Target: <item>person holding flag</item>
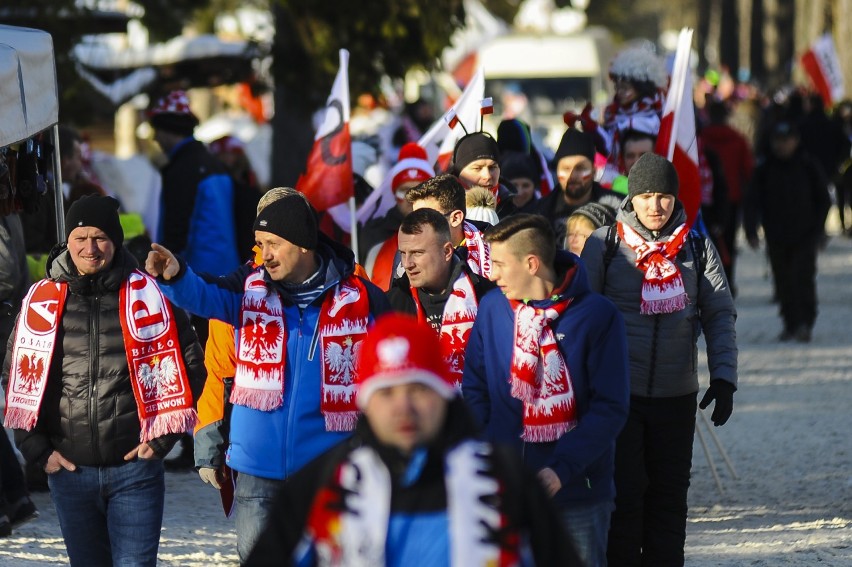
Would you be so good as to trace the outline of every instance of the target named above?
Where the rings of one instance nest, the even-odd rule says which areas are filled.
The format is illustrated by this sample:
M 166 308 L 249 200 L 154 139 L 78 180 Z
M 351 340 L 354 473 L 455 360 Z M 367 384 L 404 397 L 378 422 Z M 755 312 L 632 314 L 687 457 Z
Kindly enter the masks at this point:
M 588 272 L 590 288 L 609 298 L 622 314 L 626 323 L 630 363 L 630 414 L 616 442 L 615 463 L 616 504 L 611 520 L 607 558 L 610 565 L 683 565 L 688 493 L 699 383 L 696 365 L 699 329 L 706 337 L 710 384 L 699 406 L 703 409 L 715 401 L 712 417 L 714 424 L 721 427 L 731 416 L 737 383 L 736 311 L 720 259 L 710 239 L 690 230 L 683 205 L 679 200 L 679 182 L 674 166 L 662 156 L 647 152 L 634 164 L 628 177 L 629 194 L 619 209 L 615 226 L 598 228 L 586 242 L 581 255 Z

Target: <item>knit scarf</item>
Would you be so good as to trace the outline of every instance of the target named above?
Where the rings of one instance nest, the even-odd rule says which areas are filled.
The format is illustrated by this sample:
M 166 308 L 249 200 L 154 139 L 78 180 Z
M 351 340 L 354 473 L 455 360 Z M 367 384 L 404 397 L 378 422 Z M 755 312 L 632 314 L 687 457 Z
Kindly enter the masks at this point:
M 538 308 L 518 301 L 510 300 L 515 320 L 512 358 L 510 372 L 511 396 L 523 402 L 523 425 L 522 440 L 529 442 L 550 442 L 558 440 L 561 436 L 575 427 L 577 423 L 574 388 L 567 364 L 559 348 L 551 324 L 565 312 L 573 301 L 573 297 L 561 296 L 548 308 Z M 565 282 L 553 293 L 557 297 L 573 278 L 576 268 L 572 268 L 566 276 Z
M 475 226 L 467 221 L 464 221 L 463 227 L 465 239 L 465 244 L 468 251 L 467 264 L 475 274 L 479 275 L 485 278 L 490 277 L 491 270 L 490 245 L 483 239 L 482 234 Z
M 662 92 L 658 90 L 653 97 L 644 97 L 633 102 L 626 106 L 614 101 L 605 108 L 603 126 L 612 136 L 610 151 L 607 162 L 616 166 L 619 171 L 624 171 L 621 153 L 621 133 L 627 130 L 637 130 L 655 136 L 659 133 L 664 100 Z
M 386 547 L 395 543 L 387 541 L 391 511 L 392 483 L 388 469 L 374 449 L 366 445 L 353 450 L 338 467 L 327 485 L 321 488 L 315 497 L 307 519 L 305 536 L 315 546 L 319 567 L 372 567 L 386 564 Z M 509 524 L 505 515 L 488 503 L 499 501 L 504 488 L 500 480 L 493 476 L 493 466 L 489 460 L 491 449 L 486 443 L 471 440 L 462 443 L 446 453 L 444 465 L 450 550 L 449 565 L 453 567 L 485 567 L 489 566 L 512 567 L 520 564 L 519 535 Z M 500 534 L 498 542 L 492 534 Z
M 681 272 L 677 265 L 673 260 L 684 245 L 689 234 L 689 227 L 685 223 L 679 226 L 668 239 L 659 241 L 647 241 L 630 226 L 620 221 L 617 224 L 618 235 L 636 254 L 635 264 L 638 269 L 644 273 L 640 310 L 640 314 L 655 314 L 672 313 L 684 309 L 688 303 Z
M 464 354 L 467 342 L 477 314 L 478 304 L 473 284 L 468 274 L 463 271 L 453 284 L 451 292 L 444 307 L 440 332 L 440 341 L 442 350 L 454 379 L 454 384 L 457 390 L 461 392 L 461 382 L 464 365 Z M 426 314 L 423 308 L 416 288 L 409 288 L 416 307 L 418 320 L 426 322 Z
M 280 296 L 264 282 L 262 267 L 246 278 L 240 314 L 240 325 L 237 342 L 237 369 L 231 397 L 232 403 L 263 411 L 274 411 L 284 403 L 284 380 L 288 334 Z M 366 337 L 369 314 L 369 302 L 366 287 L 358 277 L 351 275 L 327 292 L 320 309 L 318 332 L 320 348 L 321 384 L 321 409 L 327 431 L 351 431 L 357 420 L 355 396 L 356 359 L 362 340 Z
M 144 443 L 167 434 L 191 431 L 197 421 L 172 309 L 152 278 L 135 269 L 122 283 L 119 293 L 119 314 L 131 382 L 140 423 L 140 441 Z M 15 338 L 7 402 L 6 427 L 29 430 L 37 424 L 40 407 L 47 385 L 49 371 L 67 295 L 67 283 L 45 279 L 33 285 L 22 305 L 21 315 Z

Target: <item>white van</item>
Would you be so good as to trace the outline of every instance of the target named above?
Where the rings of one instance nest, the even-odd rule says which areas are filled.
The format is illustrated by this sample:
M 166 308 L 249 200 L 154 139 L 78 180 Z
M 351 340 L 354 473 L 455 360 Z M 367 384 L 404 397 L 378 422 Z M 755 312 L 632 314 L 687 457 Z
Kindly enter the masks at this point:
M 608 76 L 608 66 L 615 52 L 611 37 L 606 29 L 593 27 L 576 34 L 566 35 L 540 35 L 515 33 L 498 37 L 483 45 L 478 51 L 477 63 L 483 67 L 486 79 L 485 94 L 493 98 L 495 106 L 494 116 L 498 121 L 503 112 L 503 95 L 506 91 L 523 93 L 528 98 L 528 110 L 520 118 L 530 122 L 534 137 L 553 149 L 557 146 L 565 127 L 562 116 L 567 109 L 579 112 L 589 100 L 600 110 L 606 105 L 611 97 L 611 86 Z

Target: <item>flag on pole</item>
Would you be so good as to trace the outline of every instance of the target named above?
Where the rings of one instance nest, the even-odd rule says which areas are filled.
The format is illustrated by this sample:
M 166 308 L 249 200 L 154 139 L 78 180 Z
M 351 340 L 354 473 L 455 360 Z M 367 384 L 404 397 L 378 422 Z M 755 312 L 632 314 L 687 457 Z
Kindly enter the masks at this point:
M 480 114 L 480 107 L 478 103 L 484 96 L 485 85 L 484 70 L 480 67 L 450 110 L 440 119 L 436 121 L 418 141 L 418 145 L 426 149 L 430 163 L 437 163 L 436 171 L 445 171 L 451 159 L 452 153 L 456 143 L 466 132 L 475 131 Z M 449 127 L 449 121 L 445 118 L 452 113 L 460 121 L 464 131 L 460 131 Z
M 450 108 L 448 112 L 445 114 L 444 119 L 448 125 L 450 129 L 454 129 L 457 124 L 458 126 L 459 120 L 457 114 L 453 108 Z
M 809 50 L 804 53 L 801 58 L 801 64 L 813 83 L 823 100 L 826 107 L 830 107 L 844 97 L 844 81 L 839 59 L 831 33 L 825 34 L 814 41 Z
M 330 211 L 335 218 L 341 214 L 345 216 L 349 214 L 346 204 L 349 199 L 354 197 L 354 186 L 352 166 L 351 139 L 349 128 L 350 112 L 350 104 L 348 78 L 348 64 L 349 52 L 342 48 L 339 53 L 340 59 L 340 66 L 314 139 L 314 144 L 307 163 L 306 172 L 297 180 L 296 189 L 303 192 L 317 211 Z M 338 205 L 344 205 L 342 209 L 334 210 Z
M 457 130 L 450 126 L 452 116 L 457 122 L 475 128 L 480 110 L 478 103 L 484 96 L 484 71 L 480 68 L 457 100 L 444 115 L 436 120 L 416 143 L 427 152 L 429 164 L 438 164 L 437 171 L 446 171 L 449 164 L 456 141 L 464 135 L 462 129 Z M 359 209 L 357 222 L 364 223 L 373 218 L 377 218 L 385 214 L 395 203 L 391 188 L 391 177 L 387 176 L 380 186 L 370 194 Z
M 481 102 L 480 113 L 482 116 L 486 115 L 493 114 L 494 110 L 493 99 L 492 97 L 486 97 Z
M 679 177 L 679 199 L 685 208 L 688 223 L 691 227 L 696 220 L 701 200 L 698 152 L 693 98 L 692 79 L 689 66 L 693 30 L 685 28 L 680 31 L 669 89 L 667 95 L 656 145 L 655 152 L 665 157 L 674 165 Z

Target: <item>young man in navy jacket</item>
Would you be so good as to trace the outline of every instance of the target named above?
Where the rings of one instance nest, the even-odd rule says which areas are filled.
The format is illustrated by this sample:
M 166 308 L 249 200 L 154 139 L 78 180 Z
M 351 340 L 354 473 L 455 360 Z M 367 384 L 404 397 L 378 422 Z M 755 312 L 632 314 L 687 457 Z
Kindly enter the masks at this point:
M 609 520 L 614 498 L 613 467 L 615 439 L 624 424 L 628 410 L 629 387 L 626 337 L 623 317 L 609 300 L 590 290 L 583 264 L 575 255 L 557 250 L 554 232 L 546 218 L 523 214 L 506 219 L 486 233 L 486 240 L 492 245 L 492 277 L 502 293 L 491 292 L 482 299 L 467 348 L 463 384 L 463 396 L 490 441 L 513 446 L 522 456 L 526 465 L 534 470 L 559 509 L 574 543 L 588 565 L 605 565 Z

